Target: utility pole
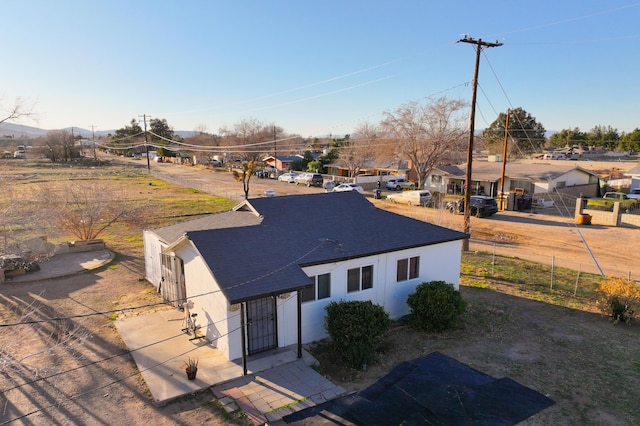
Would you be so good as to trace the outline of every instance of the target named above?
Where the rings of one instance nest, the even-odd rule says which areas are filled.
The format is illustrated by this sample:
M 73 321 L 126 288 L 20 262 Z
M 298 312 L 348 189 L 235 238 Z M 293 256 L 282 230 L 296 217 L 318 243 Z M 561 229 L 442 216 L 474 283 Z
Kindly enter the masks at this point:
M 466 36 L 457 42 L 462 42 L 476 45 L 476 56 L 472 95 L 470 119 L 470 126 L 467 157 L 467 164 L 465 180 L 464 203 L 464 232 L 470 235 L 470 192 L 472 173 L 473 149 L 475 125 L 475 112 L 477 92 L 477 88 L 480 60 L 480 54 L 483 47 L 497 47 L 503 44 L 498 42 L 492 43 L 484 42 L 480 39 L 476 40 Z M 463 239 L 463 251 L 469 251 L 469 239 Z
M 92 143 L 93 149 L 94 161 L 98 162 L 97 161 L 97 157 L 95 141 L 95 126 L 93 125 L 91 125 L 92 133 Z
M 145 154 L 147 159 L 147 163 L 148 173 L 150 173 L 150 162 L 148 148 L 148 139 L 147 126 L 146 117 L 147 119 L 146 113 L 142 115 L 144 123 L 145 144 Z
M 505 132 L 503 149 L 502 168 L 501 182 L 500 199 L 500 210 L 503 210 L 504 194 L 505 179 L 506 171 L 506 165 L 508 149 L 507 150 L 508 144 L 509 118 L 510 114 L 510 109 L 508 109 L 507 112 L 505 124 Z

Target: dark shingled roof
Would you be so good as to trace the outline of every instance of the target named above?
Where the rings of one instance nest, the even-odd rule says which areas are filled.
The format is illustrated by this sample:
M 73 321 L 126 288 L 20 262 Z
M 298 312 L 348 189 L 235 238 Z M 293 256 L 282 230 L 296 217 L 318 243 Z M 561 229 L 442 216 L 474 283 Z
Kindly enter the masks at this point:
M 256 225 L 263 219 L 249 211 L 236 212 L 232 210 L 213 214 L 209 214 L 201 216 L 175 224 L 151 230 L 165 243 L 170 244 L 174 242 L 183 235 L 189 231 L 220 229 Z
M 259 198 L 246 201 L 245 208 L 254 208 L 263 219 L 259 224 L 252 223 L 242 227 L 191 231 L 186 234 L 205 260 L 230 303 L 234 303 L 296 290 L 311 283 L 309 279 L 299 267 L 338 261 L 468 238 L 467 234 L 420 221 L 376 208 L 363 196 L 355 192 L 347 192 Z M 243 209 L 241 205 L 238 211 L 231 213 L 242 214 Z

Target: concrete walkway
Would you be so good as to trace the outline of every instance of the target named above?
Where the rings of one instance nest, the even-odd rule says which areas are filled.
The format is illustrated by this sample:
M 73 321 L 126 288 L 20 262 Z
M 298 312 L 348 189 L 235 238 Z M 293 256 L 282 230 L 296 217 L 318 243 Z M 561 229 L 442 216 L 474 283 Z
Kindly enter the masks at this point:
M 181 332 L 184 314 L 176 309 L 169 309 L 115 321 L 115 326 L 131 353 L 156 403 L 161 404 L 181 396 L 211 387 L 215 395 L 229 412 L 240 409 L 257 425 L 280 420 L 283 416 L 343 394 L 344 389 L 332 383 L 309 366 L 317 361 L 306 352 L 302 359 L 298 359 L 294 350 L 290 348 L 283 348 L 248 358 L 248 375 L 244 377 L 240 360 L 236 362 L 229 361 L 205 339 L 189 340 L 194 336 Z M 188 380 L 183 365 L 188 356 L 199 360 L 196 380 Z

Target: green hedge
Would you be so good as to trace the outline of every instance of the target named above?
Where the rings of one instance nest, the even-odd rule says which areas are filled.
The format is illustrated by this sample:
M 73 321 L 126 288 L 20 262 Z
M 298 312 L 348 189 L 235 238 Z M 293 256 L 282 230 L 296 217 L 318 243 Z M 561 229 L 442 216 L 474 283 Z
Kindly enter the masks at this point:
M 331 302 L 326 308 L 325 328 L 332 340 L 336 353 L 350 365 L 355 368 L 365 368 L 373 363 L 375 359 L 375 352 L 380 342 L 380 338 L 386 333 L 391 323 L 388 313 L 380 306 L 374 304 L 370 301 L 354 301 L 348 302 Z
M 416 291 L 408 296 L 407 303 L 411 310 L 411 325 L 418 330 L 427 331 L 439 332 L 456 327 L 460 315 L 466 310 L 466 303 L 462 298 L 461 294 L 456 290 L 452 284 L 442 281 L 432 281 L 430 282 L 425 282 L 416 287 Z

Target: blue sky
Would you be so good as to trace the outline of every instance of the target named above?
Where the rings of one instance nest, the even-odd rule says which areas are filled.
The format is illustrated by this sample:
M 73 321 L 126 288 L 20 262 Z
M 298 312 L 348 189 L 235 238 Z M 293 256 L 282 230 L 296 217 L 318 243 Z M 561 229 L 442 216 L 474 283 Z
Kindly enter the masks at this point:
M 474 46 L 457 42 L 463 35 L 505 45 L 483 50 L 480 71 L 476 128 L 484 128 L 510 107 L 522 107 L 549 130 L 578 127 L 586 131 L 597 125 L 610 125 L 624 133 L 640 126 L 638 77 L 640 68 L 640 3 L 629 0 L 447 1 L 348 1 L 186 1 L 4 0 L 2 7 L 3 64 L 0 74 L 0 106 L 7 108 L 17 96 L 35 104 L 38 122 L 23 120 L 19 123 L 52 129 L 74 126 L 101 130 L 118 129 L 144 114 L 156 118 L 165 118 L 175 130 L 193 130 L 203 126 L 212 133 L 249 117 L 281 126 L 286 132 L 309 136 L 351 133 L 360 123 L 380 121 L 383 112 L 411 101 L 442 96 L 470 101 L 475 57 Z

